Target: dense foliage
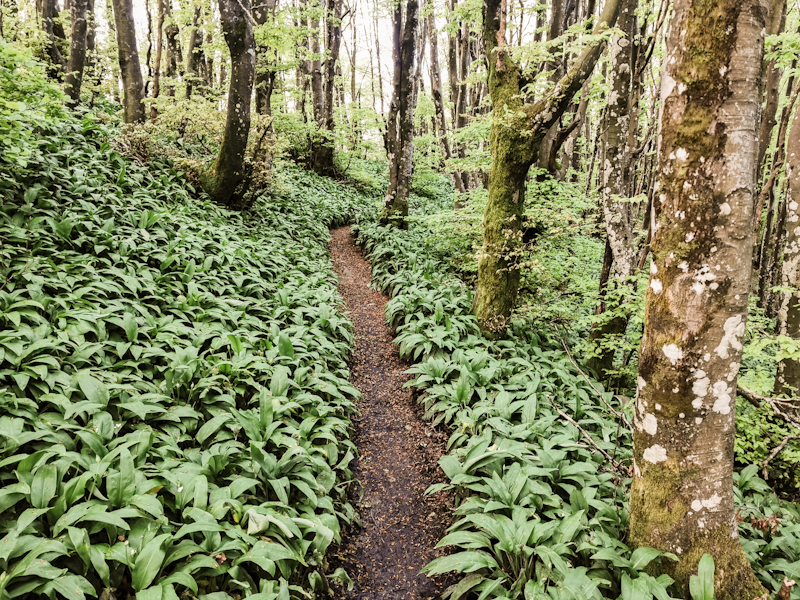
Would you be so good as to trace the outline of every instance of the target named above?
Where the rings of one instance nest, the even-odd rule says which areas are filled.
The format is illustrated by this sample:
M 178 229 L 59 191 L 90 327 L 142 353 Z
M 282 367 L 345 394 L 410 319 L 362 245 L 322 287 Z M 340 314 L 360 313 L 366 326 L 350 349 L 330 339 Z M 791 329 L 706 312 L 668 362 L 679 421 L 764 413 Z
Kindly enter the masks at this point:
M 439 462 L 450 482 L 430 489 L 455 488 L 457 496 L 456 520 L 441 543 L 458 551 L 427 566 L 429 574 L 456 570 L 464 576 L 447 594 L 450 600 L 476 594 L 481 598 L 569 599 L 600 598 L 669 598 L 669 577 L 654 578 L 646 572 L 649 562 L 671 560 L 671 556 L 645 547 L 633 551 L 625 544 L 631 449 L 630 426 L 632 404 L 583 373 L 566 350 L 561 328 L 518 319 L 508 340 L 490 343 L 478 335 L 476 319 L 469 314 L 472 293 L 453 274 L 448 261 L 424 251 L 428 231 L 423 227 L 404 232 L 362 222 L 357 228 L 359 243 L 369 252 L 376 286 L 393 296 L 386 309 L 387 320 L 396 328 L 400 354 L 414 360 L 412 384 L 431 419 L 450 430 L 449 453 Z M 792 578 L 800 574 L 800 513 L 795 505 L 780 501 L 757 474 L 756 464 L 736 474 L 740 534 L 757 574 L 769 589 L 779 590 L 784 575 Z
M 12 123 L 17 152 L 0 155 L 2 266 L 0 296 L 3 324 L 0 334 L 0 481 L 0 598 L 37 594 L 76 600 L 114 589 L 117 595 L 136 592 L 142 598 L 175 598 L 187 590 L 200 597 L 304 598 L 327 587 L 324 552 L 357 517 L 346 497 L 354 446 L 349 438 L 357 391 L 347 383 L 352 326 L 336 309 L 340 302 L 326 251 L 327 225 L 352 219 L 371 199 L 349 189 L 288 168 L 278 171 L 273 195 L 260 197 L 249 214 L 232 213 L 210 203 L 164 160 L 155 157 L 143 168 L 113 149 L 116 130 L 87 113 L 82 120 L 60 115 L 55 99 L 36 111 L 7 100 L 0 121 Z M 38 66 L 0 45 L 4 76 L 23 88 L 49 89 Z

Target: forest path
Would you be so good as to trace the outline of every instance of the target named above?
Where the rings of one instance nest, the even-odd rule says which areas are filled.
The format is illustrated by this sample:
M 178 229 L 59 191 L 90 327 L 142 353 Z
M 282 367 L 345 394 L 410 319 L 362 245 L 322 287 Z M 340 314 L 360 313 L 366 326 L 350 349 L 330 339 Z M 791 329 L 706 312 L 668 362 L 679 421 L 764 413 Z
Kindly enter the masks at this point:
M 370 287 L 370 267 L 355 244 L 348 227 L 331 230 L 332 241 L 329 247 L 339 282 L 339 289 L 354 325 L 356 346 L 351 362 L 352 382 L 364 394 L 359 406 L 362 415 L 357 423 L 356 441 L 360 455 L 353 472 L 362 484 L 363 498 L 357 503 L 364 526 L 344 539 L 339 551 L 341 562 L 355 582 L 355 589 L 345 597 L 357 600 L 413 600 L 437 597 L 443 590 L 446 582 L 420 574 L 421 567 L 444 552 L 434 549 L 449 523 L 447 500 L 442 493 L 430 498 L 423 495 L 429 485 L 443 480 L 436 463 L 444 451 L 447 436 L 433 430 L 421 417 L 409 390 L 401 386 L 411 378 L 403 373 L 406 368 L 392 343 L 392 332 L 382 317 L 387 297 Z

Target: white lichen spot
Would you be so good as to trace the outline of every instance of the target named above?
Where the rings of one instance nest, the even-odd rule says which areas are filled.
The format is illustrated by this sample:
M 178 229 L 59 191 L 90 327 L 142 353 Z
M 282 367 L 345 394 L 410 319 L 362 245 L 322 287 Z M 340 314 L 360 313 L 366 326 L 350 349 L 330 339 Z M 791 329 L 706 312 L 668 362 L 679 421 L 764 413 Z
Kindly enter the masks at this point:
M 667 459 L 667 454 L 665 448 L 657 444 L 645 449 L 643 453 L 643 458 L 647 461 L 656 464 L 660 462 L 665 462 Z
M 789 209 L 793 211 L 797 211 L 798 209 L 798 203 L 795 201 L 791 201 L 789 204 Z
M 645 431 L 650 435 L 655 435 L 657 431 L 657 419 L 653 414 L 647 413 L 644 417 L 642 424 Z
M 720 206 L 720 213 L 725 216 L 730 215 L 731 213 L 731 209 L 730 205 L 726 202 Z
M 699 500 L 694 500 L 691 505 L 692 510 L 696 512 L 702 510 L 703 506 L 702 502 Z
M 695 419 L 695 423 L 696 425 L 700 425 L 703 421 L 704 420 L 700 417 L 696 417 Z
M 656 403 L 655 407 L 657 411 L 660 411 L 662 408 L 660 404 Z
M 685 260 L 678 265 L 678 268 L 682 270 L 684 273 L 688 272 L 689 266 L 687 262 Z
M 703 403 L 702 398 L 695 398 L 692 402 L 692 406 L 697 410 L 698 410 L 702 407 Z
M 658 273 L 658 269 L 655 263 L 655 261 L 651 261 L 650 266 L 650 273 L 654 275 Z
M 707 362 L 710 361 L 711 357 L 710 353 L 705 353 L 703 357 L 703 360 Z
M 699 370 L 694 374 L 695 380 L 692 390 L 695 395 L 702 398 L 706 396 L 708 392 L 709 386 L 711 382 L 709 378 L 706 375 L 705 371 Z
M 650 286 L 655 294 L 659 294 L 662 290 L 663 288 L 662 284 L 659 279 L 652 279 L 651 282 Z
M 683 353 L 682 349 L 675 344 L 663 345 L 662 350 L 666 357 L 670 360 L 672 365 L 675 365 L 677 361 L 683 359 Z
M 713 411 L 723 415 L 729 414 L 731 410 L 730 404 L 732 399 L 729 390 L 728 384 L 724 381 L 719 381 L 714 384 L 712 392 L 716 399 L 712 409 Z
M 676 387 L 674 388 L 673 388 L 672 392 L 676 394 L 679 393 L 679 389 L 680 388 Z
M 637 381 L 637 386 L 638 390 L 643 390 L 646 385 L 646 381 L 640 376 L 638 376 Z
M 737 315 L 727 319 L 723 326 L 724 335 L 718 346 L 714 350 L 719 357 L 725 359 L 729 357 L 729 349 L 732 348 L 737 351 L 742 350 L 742 345 L 740 339 L 744 334 L 745 326 L 741 315 Z
M 685 413 L 680 413 L 678 417 L 682 419 L 685 418 Z
M 686 161 L 688 158 L 688 152 L 683 148 L 678 148 L 675 152 L 675 156 L 678 160 L 682 161 Z
M 685 239 L 686 243 L 689 243 L 693 240 L 695 236 L 694 232 L 690 232 L 686 234 Z

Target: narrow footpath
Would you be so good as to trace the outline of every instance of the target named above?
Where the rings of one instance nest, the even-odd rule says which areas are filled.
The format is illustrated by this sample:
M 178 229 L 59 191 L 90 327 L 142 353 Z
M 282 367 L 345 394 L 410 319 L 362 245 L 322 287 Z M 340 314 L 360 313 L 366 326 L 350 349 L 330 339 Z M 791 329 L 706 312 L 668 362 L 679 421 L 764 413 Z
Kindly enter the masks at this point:
M 406 368 L 392 343 L 392 334 L 383 317 L 387 297 L 370 287 L 370 267 L 353 241 L 348 227 L 331 230 L 330 251 L 348 313 L 354 324 L 356 345 L 351 365 L 353 384 L 364 394 L 360 404 L 361 416 L 357 426 L 356 441 L 360 455 L 353 470 L 363 487 L 363 496 L 358 504 L 364 527 L 346 538 L 339 550 L 340 561 L 355 582 L 355 589 L 345 597 L 356 600 L 413 600 L 438 597 L 445 588 L 445 581 L 419 574 L 423 566 L 444 552 L 434 549 L 450 521 L 445 497 L 423 497 L 427 486 L 443 480 L 436 463 L 445 449 L 446 436 L 433 430 L 420 416 L 409 390 L 401 387 L 410 378 L 403 373 Z

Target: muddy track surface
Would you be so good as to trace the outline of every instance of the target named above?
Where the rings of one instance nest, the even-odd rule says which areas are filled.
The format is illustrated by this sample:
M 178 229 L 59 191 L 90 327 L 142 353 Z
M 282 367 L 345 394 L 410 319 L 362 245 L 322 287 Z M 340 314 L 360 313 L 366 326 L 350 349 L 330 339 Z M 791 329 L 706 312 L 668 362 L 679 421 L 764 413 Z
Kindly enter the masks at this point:
M 333 560 L 334 566 L 343 565 L 355 582 L 353 592 L 338 590 L 337 597 L 358 600 L 413 600 L 438 597 L 449 582 L 419 574 L 423 566 L 443 553 L 434 547 L 444 534 L 450 519 L 447 496 L 425 497 L 424 492 L 429 485 L 443 480 L 436 463 L 444 451 L 447 436 L 434 430 L 422 419 L 409 390 L 402 387 L 409 377 L 403 373 L 409 367 L 401 361 L 392 340 L 392 330 L 385 324 L 383 313 L 387 297 L 369 287 L 370 267 L 353 241 L 348 227 L 331 230 L 330 252 L 339 280 L 339 290 L 346 303 L 346 310 L 354 323 L 356 345 L 351 365 L 353 382 L 363 395 L 357 427 L 356 441 L 360 455 L 354 465 L 354 473 L 361 483 L 363 496 L 355 498 L 363 523 L 363 528 L 346 536 Z

